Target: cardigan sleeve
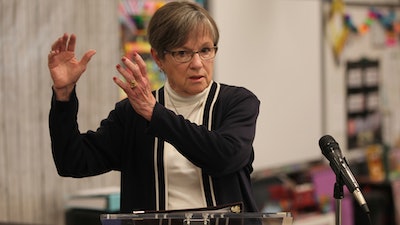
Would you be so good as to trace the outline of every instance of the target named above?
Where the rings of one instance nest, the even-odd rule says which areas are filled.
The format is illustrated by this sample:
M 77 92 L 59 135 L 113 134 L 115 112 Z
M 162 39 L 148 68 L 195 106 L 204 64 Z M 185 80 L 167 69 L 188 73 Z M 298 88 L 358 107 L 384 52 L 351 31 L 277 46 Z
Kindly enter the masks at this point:
M 49 128 L 51 141 L 51 145 L 53 157 L 59 175 L 71 177 L 83 177 L 96 175 L 104 173 L 114 169 L 118 169 L 119 159 L 117 150 L 121 148 L 117 146 L 119 142 L 117 138 L 121 131 L 113 112 L 111 112 L 108 118 L 102 121 L 100 126 L 96 132 L 88 130 L 85 134 L 79 131 L 77 120 L 78 104 L 75 88 L 68 103 L 55 100 L 54 92 L 53 94 L 49 116 Z
M 254 159 L 253 143 L 256 129 L 256 121 L 258 116 L 260 103 L 256 96 L 246 89 L 242 88 L 231 87 L 222 90 L 217 100 L 213 114 L 211 131 L 206 126 L 193 123 L 176 114 L 157 103 L 154 109 L 149 131 L 155 135 L 162 138 L 173 145 L 176 149 L 195 165 L 201 168 L 208 174 L 214 176 L 221 176 L 236 172 L 247 166 L 251 166 Z

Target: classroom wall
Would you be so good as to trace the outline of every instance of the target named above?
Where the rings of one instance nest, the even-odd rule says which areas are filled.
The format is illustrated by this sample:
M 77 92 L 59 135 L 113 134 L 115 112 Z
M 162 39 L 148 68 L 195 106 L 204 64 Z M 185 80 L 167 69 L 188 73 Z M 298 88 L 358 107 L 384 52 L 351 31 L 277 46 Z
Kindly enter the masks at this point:
M 118 99 L 119 92 L 111 79 L 115 74 L 114 66 L 119 61 L 119 28 L 117 12 L 118 1 L 78 0 L 67 1 L 41 0 L 36 1 L 24 0 L 14 1 L 0 0 L 0 63 L 1 107 L 0 120 L 0 196 L 5 196 L 0 203 L 0 221 L 28 222 L 52 224 L 63 224 L 63 206 L 66 196 L 81 189 L 111 185 L 119 185 L 119 173 L 111 173 L 103 176 L 81 179 L 61 178 L 57 174 L 52 160 L 47 120 L 51 94 L 51 82 L 46 65 L 48 52 L 53 41 L 65 32 L 74 32 L 78 35 L 77 52 L 80 57 L 87 49 L 92 48 L 97 50 L 77 88 L 80 104 L 79 121 L 81 130 L 94 129 L 98 126 L 100 119 L 105 117 Z M 255 92 L 262 102 L 261 111 L 255 144 L 257 158 L 255 164 L 257 169 L 290 162 L 294 159 L 286 160 L 287 156 L 295 156 L 297 160 L 308 159 L 307 152 L 317 155 L 316 140 L 319 136 L 320 124 L 319 66 L 318 59 L 319 32 L 318 6 L 314 1 L 260 0 L 254 1 L 250 4 L 246 1 L 218 1 L 209 1 L 210 8 L 220 26 L 221 32 L 221 44 L 217 59 L 216 79 L 222 82 L 244 86 Z M 308 120 L 306 124 L 297 125 L 297 122 Z M 298 154 L 291 154 L 294 148 Z M 285 150 L 281 151 L 283 145 Z
M 52 159 L 47 119 L 50 107 L 51 89 L 51 80 L 47 67 L 47 55 L 54 40 L 66 32 L 73 32 L 78 36 L 76 52 L 79 58 L 89 47 L 98 50 L 78 85 L 77 90 L 80 101 L 79 121 L 81 130 L 94 129 L 98 126 L 100 119 L 105 117 L 118 99 L 118 90 L 112 80 L 112 76 L 116 75 L 115 66 L 119 59 L 119 45 L 117 7 L 118 0 L 72 0 L 68 1 L 40 0 L 20 0 L 16 1 L 0 0 L 0 164 L 0 222 L 60 225 L 64 224 L 64 201 L 68 195 L 82 189 L 113 185 L 119 186 L 119 174 L 115 172 L 101 176 L 82 179 L 63 178 L 58 176 Z
M 0 53 L 1 104 L 8 106 L 1 109 L 0 181 L 0 196 L 7 196 L 5 201 L 0 201 L 0 220 L 7 221 L 63 224 L 63 204 L 66 196 L 80 189 L 119 184 L 119 178 L 117 172 L 97 177 L 81 179 L 62 178 L 57 175 L 52 161 L 47 124 L 47 119 L 51 94 L 51 81 L 46 68 L 47 54 L 53 41 L 64 32 L 75 32 L 78 37 L 77 53 L 81 56 L 86 49 L 93 48 L 98 50 L 78 87 L 80 102 L 79 122 L 81 131 L 96 128 L 101 118 L 105 117 L 117 99 L 119 93 L 110 78 L 115 75 L 114 66 L 119 60 L 117 1 L 80 1 L 26 0 L 14 1 L 0 0 L 1 15 L 0 32 L 1 38 Z M 261 108 L 255 143 L 256 158 L 255 165 L 257 169 L 306 160 L 320 156 L 316 141 L 320 137 L 321 122 L 319 44 L 319 1 L 264 0 L 246 1 L 227 1 L 219 0 L 209 2 L 210 9 L 221 28 L 221 41 L 217 59 L 216 80 L 226 83 L 244 86 L 257 94 L 261 101 Z
M 51 82 L 47 68 L 47 56 L 51 43 L 65 31 L 77 33 L 78 38 L 77 52 L 80 57 L 87 49 L 92 48 L 98 50 L 78 87 L 78 94 L 80 101 L 79 121 L 81 130 L 94 129 L 113 107 L 120 93 L 111 79 L 116 73 L 114 67 L 120 58 L 117 8 L 118 0 L 66 0 L 20 0 L 16 1 L 0 0 L 0 105 L 0 221 L 43 224 L 64 224 L 64 203 L 66 196 L 81 189 L 115 185 L 119 185 L 119 174 L 115 172 L 100 176 L 82 179 L 62 178 L 57 175 L 52 159 L 47 121 L 51 92 Z M 328 50 L 321 51 L 321 38 L 320 1 L 300 0 L 258 0 L 248 1 L 210 0 L 210 9 L 221 28 L 221 43 L 217 58 L 216 79 L 221 82 L 244 86 L 255 92 L 261 101 L 261 111 L 255 143 L 256 158 L 255 165 L 257 169 L 313 159 L 321 157 L 317 142 L 325 128 L 342 144 L 344 140 L 343 87 L 343 68 L 333 66 Z M 388 70 L 393 71 L 386 80 L 391 89 L 386 96 L 400 96 L 400 89 L 396 87 L 399 71 L 398 52 L 392 49 L 379 56 L 389 60 Z M 389 105 L 394 124 L 399 122 L 398 99 L 392 97 L 390 101 L 398 103 Z M 350 47 L 347 54 L 353 53 L 360 49 L 369 54 L 376 55 L 363 47 L 354 45 Z M 392 127 L 394 133 L 399 133 L 397 125 Z M 328 60 L 320 63 L 324 56 Z M 364 42 L 360 38 L 357 43 Z

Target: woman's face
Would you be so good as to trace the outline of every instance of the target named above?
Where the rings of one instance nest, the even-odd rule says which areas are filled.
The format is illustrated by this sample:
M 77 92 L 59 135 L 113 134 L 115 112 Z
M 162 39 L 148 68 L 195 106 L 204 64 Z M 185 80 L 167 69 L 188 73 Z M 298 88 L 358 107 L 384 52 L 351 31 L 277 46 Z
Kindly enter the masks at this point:
M 166 53 L 164 59 L 160 59 L 153 49 L 152 54 L 161 70 L 162 69 L 166 75 L 169 83 L 173 90 L 177 92 L 179 95 L 186 96 L 195 95 L 201 92 L 208 87 L 213 78 L 214 59 L 202 60 L 198 54 L 194 54 L 190 61 L 183 63 L 176 62 L 171 53 Z M 213 40 L 210 35 L 204 34 L 204 32 L 193 32 L 186 43 L 182 46 L 175 49 L 168 49 L 168 51 L 195 51 L 199 51 L 204 48 L 213 48 L 214 45 Z

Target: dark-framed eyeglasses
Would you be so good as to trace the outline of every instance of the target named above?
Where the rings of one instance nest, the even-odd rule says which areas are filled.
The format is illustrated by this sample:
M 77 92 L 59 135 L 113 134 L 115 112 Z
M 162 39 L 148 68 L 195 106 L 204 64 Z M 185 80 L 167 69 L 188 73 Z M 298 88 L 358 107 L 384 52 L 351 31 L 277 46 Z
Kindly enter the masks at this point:
M 214 47 L 205 47 L 197 51 L 189 50 L 183 50 L 173 51 L 165 50 L 164 53 L 167 54 L 171 54 L 175 61 L 179 63 L 185 63 L 191 61 L 195 53 L 196 54 L 197 53 L 202 60 L 209 60 L 215 58 L 218 47 L 216 46 L 212 46 Z

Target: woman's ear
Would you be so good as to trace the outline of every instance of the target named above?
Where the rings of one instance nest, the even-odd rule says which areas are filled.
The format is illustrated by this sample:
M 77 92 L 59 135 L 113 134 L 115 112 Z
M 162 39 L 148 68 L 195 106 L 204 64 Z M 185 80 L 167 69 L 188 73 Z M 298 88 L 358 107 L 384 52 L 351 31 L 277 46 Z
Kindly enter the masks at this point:
M 151 54 L 155 62 L 156 62 L 158 66 L 162 71 L 162 62 L 158 55 L 157 51 L 155 49 L 151 48 Z

